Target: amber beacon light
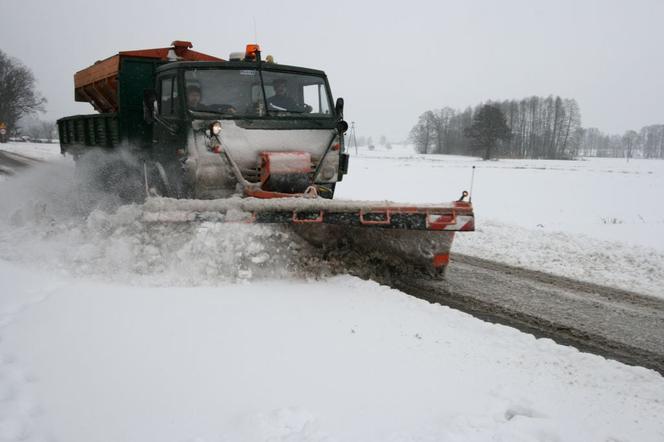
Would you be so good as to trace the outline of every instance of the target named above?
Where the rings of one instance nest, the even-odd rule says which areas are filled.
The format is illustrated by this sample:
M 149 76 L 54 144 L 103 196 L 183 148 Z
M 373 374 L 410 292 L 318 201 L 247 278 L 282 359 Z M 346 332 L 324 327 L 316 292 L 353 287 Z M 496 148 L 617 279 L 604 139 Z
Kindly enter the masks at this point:
M 245 54 L 245 58 L 248 59 L 256 59 L 256 56 L 259 51 L 260 53 L 260 48 L 258 44 L 247 44 L 246 47 Z

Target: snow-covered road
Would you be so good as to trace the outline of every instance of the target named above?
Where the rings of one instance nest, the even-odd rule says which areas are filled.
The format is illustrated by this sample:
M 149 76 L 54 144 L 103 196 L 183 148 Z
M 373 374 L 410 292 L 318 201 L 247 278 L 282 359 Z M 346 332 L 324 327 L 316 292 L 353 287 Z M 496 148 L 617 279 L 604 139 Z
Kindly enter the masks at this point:
M 377 284 L 343 276 L 319 281 L 277 281 L 185 288 L 156 288 L 49 277 L 35 278 L 35 274 L 3 263 L 0 278 L 12 281 L 10 305 L 3 305 L 5 323 L 1 345 L 6 434 L 33 440 L 51 437 L 71 441 L 97 441 L 366 440 L 502 440 L 506 441 L 605 440 L 657 441 L 663 438 L 664 380 L 652 371 L 622 365 L 504 327 L 483 322 L 451 309 L 423 302 Z
M 302 245 L 281 231 L 253 225 L 237 229 L 212 223 L 175 230 L 164 227 L 148 228 L 133 220 L 130 206 L 113 215 L 98 211 L 81 218 L 66 199 L 71 163 L 57 160 L 0 183 L 0 223 L 0 440 L 132 441 L 331 440 L 567 441 L 664 441 L 664 378 L 655 372 L 611 361 L 413 298 L 377 284 L 348 276 L 329 276 L 315 265 L 301 266 Z M 457 250 L 472 251 L 562 273 L 578 267 L 585 278 L 657 294 L 662 282 L 663 252 L 656 238 L 650 248 L 635 237 L 606 238 L 613 224 L 600 221 L 614 212 L 612 197 L 603 199 L 606 205 L 583 212 L 584 203 L 558 194 L 555 187 L 548 188 L 550 205 L 568 198 L 566 209 L 601 233 L 583 236 L 561 221 L 554 228 L 528 225 L 521 217 L 530 198 L 496 201 L 498 190 L 525 169 L 502 167 L 502 160 L 493 171 L 502 173 L 488 192 L 483 169 L 477 175 L 475 201 L 480 232 L 457 237 Z M 352 173 L 339 189 L 339 195 L 374 199 L 394 190 L 392 199 L 434 202 L 452 199 L 465 186 L 455 183 L 449 194 L 425 194 L 431 187 L 446 189 L 468 174 L 468 162 L 437 157 L 405 159 L 391 151 L 352 158 Z M 661 236 L 663 209 L 646 206 L 663 177 L 660 162 L 646 163 L 630 176 L 648 229 Z M 589 169 L 566 173 L 531 162 L 528 182 L 533 193 L 552 173 L 565 182 L 578 177 L 586 185 L 598 181 L 596 193 L 611 179 L 593 159 Z M 279 265 L 265 268 L 275 252 L 260 245 L 269 240 L 279 248 Z M 529 222 L 538 222 L 543 205 L 537 202 Z M 609 277 L 616 265 L 622 267 L 624 275 Z M 621 218 L 623 223 L 637 223 L 638 215 Z M 406 171 L 397 181 L 394 171 Z

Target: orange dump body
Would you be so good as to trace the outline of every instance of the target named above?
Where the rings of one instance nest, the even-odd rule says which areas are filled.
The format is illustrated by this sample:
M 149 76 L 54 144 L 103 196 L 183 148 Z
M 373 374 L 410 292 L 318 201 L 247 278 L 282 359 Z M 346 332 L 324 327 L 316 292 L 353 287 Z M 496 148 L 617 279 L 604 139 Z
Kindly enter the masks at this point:
M 127 57 L 160 60 L 165 62 L 174 61 L 225 61 L 213 56 L 191 50 L 193 46 L 189 41 L 174 41 L 171 47 L 128 51 L 123 51 L 104 60 L 98 61 L 91 66 L 78 72 L 74 75 L 75 89 L 75 101 L 90 103 L 99 113 L 118 112 L 118 77 L 123 58 Z

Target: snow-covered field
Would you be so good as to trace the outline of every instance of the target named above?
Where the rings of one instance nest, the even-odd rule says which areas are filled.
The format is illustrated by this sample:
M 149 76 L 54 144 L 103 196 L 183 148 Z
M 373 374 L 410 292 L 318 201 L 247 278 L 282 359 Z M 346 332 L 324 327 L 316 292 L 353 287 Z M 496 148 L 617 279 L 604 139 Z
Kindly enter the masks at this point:
M 124 441 L 231 441 L 242 440 L 335 441 L 664 441 L 664 378 L 655 372 L 614 362 L 410 297 L 377 284 L 348 276 L 329 276 L 324 264 L 299 260 L 306 246 L 276 227 L 205 224 L 197 226 L 146 226 L 136 220 L 136 209 L 128 206 L 113 214 L 97 211 L 84 216 L 66 195 L 71 191 L 71 163 L 54 157 L 48 162 L 0 184 L 0 440 Z M 458 235 L 453 250 L 659 295 L 664 279 L 664 210 L 658 199 L 664 179 L 664 164 L 654 161 L 593 160 L 574 162 L 508 161 L 485 163 L 466 158 L 426 157 L 412 154 L 406 146 L 389 150 L 362 151 L 351 159 L 351 172 L 338 187 L 339 197 L 427 202 L 449 201 L 469 186 L 471 165 L 477 165 L 473 193 L 479 232 Z M 16 143 L 18 153 L 30 154 L 32 146 Z
M 397 146 L 390 150 L 378 148 L 372 152 L 362 147 L 351 162 L 351 171 L 338 188 L 338 197 L 366 199 L 388 199 L 419 202 L 441 202 L 458 198 L 464 189 L 470 190 L 472 171 L 475 165 L 473 192 L 477 231 L 472 234 L 457 234 L 453 251 L 583 280 L 664 297 L 664 190 L 664 161 L 611 159 L 596 158 L 578 161 L 515 160 L 485 161 L 466 157 L 415 154 L 410 146 Z

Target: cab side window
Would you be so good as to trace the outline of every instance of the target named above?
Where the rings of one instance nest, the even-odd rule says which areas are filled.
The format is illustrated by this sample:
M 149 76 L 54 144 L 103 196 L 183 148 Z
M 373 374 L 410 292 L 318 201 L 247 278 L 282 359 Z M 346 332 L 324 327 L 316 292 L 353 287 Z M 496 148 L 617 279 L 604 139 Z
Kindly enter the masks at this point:
M 160 80 L 160 90 L 161 91 L 159 104 L 160 116 L 176 116 L 178 113 L 178 95 L 177 78 L 173 76 L 174 77 L 167 77 Z
M 311 107 L 311 113 L 318 114 L 330 114 L 329 103 L 327 99 L 327 93 L 323 84 L 313 84 L 309 85 L 304 85 L 303 90 L 304 102 Z

